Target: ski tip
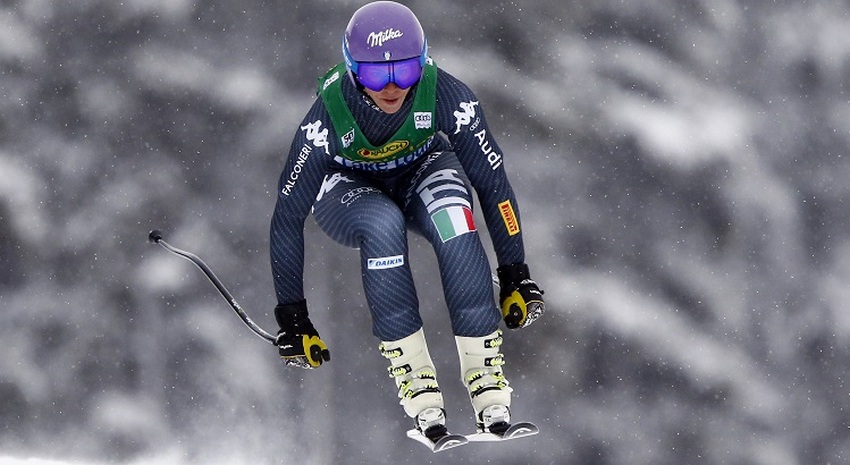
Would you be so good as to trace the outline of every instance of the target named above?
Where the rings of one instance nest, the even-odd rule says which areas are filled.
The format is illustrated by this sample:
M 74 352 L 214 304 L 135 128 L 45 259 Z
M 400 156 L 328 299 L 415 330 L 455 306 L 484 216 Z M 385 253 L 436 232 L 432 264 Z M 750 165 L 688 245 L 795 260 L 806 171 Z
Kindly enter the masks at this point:
M 449 433 L 434 440 L 428 438 L 416 429 L 407 431 L 407 437 L 413 439 L 429 448 L 434 453 L 440 452 L 467 444 L 469 441 L 465 436 L 456 434 Z
M 524 422 L 512 426 L 506 433 L 506 436 L 510 438 L 515 438 L 531 436 L 539 434 L 539 428 L 533 423 Z
M 467 444 L 469 441 L 465 436 L 459 435 L 447 435 L 439 440 L 435 445 L 433 452 L 439 452 L 443 451 Z
M 149 242 L 156 244 L 163 238 L 163 234 L 160 230 L 156 229 L 149 231 L 149 233 L 148 238 Z
M 519 422 L 511 425 L 503 431 L 498 433 L 490 432 L 478 432 L 466 436 L 470 442 L 495 442 L 521 438 L 537 435 L 540 429 L 534 424 L 529 422 Z

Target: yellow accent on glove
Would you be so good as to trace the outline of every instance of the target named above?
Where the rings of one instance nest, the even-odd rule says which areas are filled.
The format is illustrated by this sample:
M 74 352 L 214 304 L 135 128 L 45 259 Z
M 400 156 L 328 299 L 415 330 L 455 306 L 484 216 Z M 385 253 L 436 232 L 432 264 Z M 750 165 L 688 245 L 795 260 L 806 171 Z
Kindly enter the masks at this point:
M 302 335 L 302 342 L 306 359 L 310 366 L 313 368 L 319 367 L 324 361 L 329 361 L 330 359 L 329 351 L 327 346 L 318 335 L 311 336 L 304 334 L 306 335 Z
M 544 302 L 540 292 L 535 285 L 531 286 L 524 284 L 501 299 L 501 307 L 503 318 L 508 328 L 513 329 L 522 328 L 528 326 L 543 314 L 544 310 Z
M 309 369 L 317 368 L 325 361 L 330 361 L 330 354 L 326 344 L 321 339 L 318 335 L 299 334 L 291 338 L 277 340 L 280 355 L 287 366 Z

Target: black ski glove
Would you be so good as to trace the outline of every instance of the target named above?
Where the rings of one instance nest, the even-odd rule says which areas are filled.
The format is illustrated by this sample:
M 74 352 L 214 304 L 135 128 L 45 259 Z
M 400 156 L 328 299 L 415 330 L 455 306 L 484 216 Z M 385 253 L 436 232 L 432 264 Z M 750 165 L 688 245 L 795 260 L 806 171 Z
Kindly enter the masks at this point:
M 539 289 L 537 283 L 530 278 L 528 266 L 523 263 L 500 266 L 497 271 L 500 287 L 500 302 L 503 318 L 507 327 L 511 329 L 523 328 L 529 325 L 539 318 L 545 312 L 545 306 L 543 298 L 543 291 Z
M 329 351 L 326 345 L 320 338 L 309 318 L 305 299 L 291 304 L 279 304 L 274 308 L 275 317 L 280 327 L 276 341 L 280 355 L 286 365 L 307 369 L 317 368 L 325 361 L 330 361 Z

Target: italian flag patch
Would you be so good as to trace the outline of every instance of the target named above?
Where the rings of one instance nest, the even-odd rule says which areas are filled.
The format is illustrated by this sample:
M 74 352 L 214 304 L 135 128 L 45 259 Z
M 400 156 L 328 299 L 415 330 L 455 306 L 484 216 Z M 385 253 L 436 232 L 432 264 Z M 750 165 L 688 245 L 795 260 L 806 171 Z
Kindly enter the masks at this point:
M 443 243 L 456 237 L 476 230 L 474 223 L 472 211 L 468 208 L 463 206 L 450 206 L 432 214 L 431 218 L 438 231 Z

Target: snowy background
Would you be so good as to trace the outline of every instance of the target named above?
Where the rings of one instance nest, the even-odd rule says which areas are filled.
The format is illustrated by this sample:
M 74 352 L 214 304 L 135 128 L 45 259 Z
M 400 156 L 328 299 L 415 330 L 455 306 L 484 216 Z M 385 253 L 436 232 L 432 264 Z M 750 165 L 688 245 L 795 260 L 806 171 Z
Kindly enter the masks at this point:
M 474 88 L 505 153 L 507 167 L 522 205 L 529 262 L 548 299 L 547 317 L 526 330 L 508 333 L 506 369 L 515 389 L 515 416 L 538 422 L 543 432 L 532 440 L 488 447 L 475 444 L 436 456 L 403 436 L 408 426 L 371 333 L 354 252 L 332 243 L 309 221 L 307 289 L 313 320 L 332 352 L 332 363 L 310 372 L 284 369 L 273 348 L 247 330 L 193 264 L 146 242 L 148 230 L 161 228 L 170 243 L 202 256 L 259 324 L 273 331 L 273 294 L 268 256 L 268 225 L 279 171 L 295 128 L 314 97 L 315 78 L 340 59 L 339 36 L 360 1 L 84 0 L 7 0 L 0 2 L 0 426 L 0 462 L 110 464 L 550 463 L 592 465 L 646 464 L 815 465 L 848 463 L 850 452 L 850 224 L 848 143 L 850 139 L 850 7 L 844 0 L 627 0 L 409 1 L 427 31 L 434 59 Z M 430 248 L 416 237 L 411 242 L 428 335 L 441 377 L 453 430 L 469 430 L 472 424 Z

